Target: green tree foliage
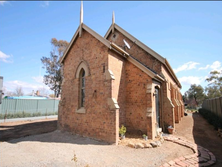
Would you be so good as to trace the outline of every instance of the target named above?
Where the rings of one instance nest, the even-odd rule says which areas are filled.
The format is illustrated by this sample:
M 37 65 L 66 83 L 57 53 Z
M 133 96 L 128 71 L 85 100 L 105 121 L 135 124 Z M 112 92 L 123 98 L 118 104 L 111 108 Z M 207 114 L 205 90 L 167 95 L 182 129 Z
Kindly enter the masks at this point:
M 62 78 L 63 80 L 61 69 L 61 65 L 59 62 L 59 60 L 63 54 L 69 43 L 67 41 L 61 40 L 57 40 L 56 38 L 52 38 L 51 40 L 52 50 L 50 53 L 50 57 L 43 57 L 42 56 L 41 61 L 43 64 L 43 68 L 47 69 L 46 70 L 46 75 L 44 75 L 44 83 L 50 87 L 50 89 L 54 91 L 55 97 L 58 97 L 60 94 L 61 90 Z
M 202 103 L 205 98 L 204 90 L 202 86 L 200 85 L 192 84 L 188 91 L 185 92 L 186 96 L 187 100 L 188 98 L 187 103 L 190 105 L 188 106 L 196 107 L 200 105 L 201 103 L 202 105 Z M 194 105 L 193 103 L 194 101 Z
M 222 96 L 222 71 L 211 71 L 210 73 L 210 77 L 205 80 L 209 82 L 209 83 L 207 87 L 205 89 L 207 96 L 207 98 L 213 98 Z

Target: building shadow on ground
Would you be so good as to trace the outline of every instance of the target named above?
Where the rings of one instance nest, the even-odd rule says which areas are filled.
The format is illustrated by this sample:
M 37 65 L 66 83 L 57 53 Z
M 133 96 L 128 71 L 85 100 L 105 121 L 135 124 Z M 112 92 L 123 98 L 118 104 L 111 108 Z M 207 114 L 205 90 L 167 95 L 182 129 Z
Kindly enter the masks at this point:
M 0 141 L 5 141 L 9 143 L 17 143 L 27 141 L 33 141 L 53 143 L 68 143 L 84 145 L 89 145 L 87 144 L 94 145 L 110 145 L 108 143 L 91 139 L 86 137 L 83 137 L 79 135 L 73 135 L 70 133 L 66 132 L 62 132 L 58 130 L 57 129 L 57 120 L 48 120 L 50 121 L 37 122 L 15 125 L 9 126 L 11 125 L 0 125 Z
M 216 157 L 217 161 L 216 164 L 213 165 L 213 167 L 222 167 L 222 138 L 221 138 L 217 136 L 217 132 L 212 125 L 211 125 L 198 113 L 194 113 L 192 114 L 193 122 L 193 136 L 195 143 L 207 149 L 213 153 Z

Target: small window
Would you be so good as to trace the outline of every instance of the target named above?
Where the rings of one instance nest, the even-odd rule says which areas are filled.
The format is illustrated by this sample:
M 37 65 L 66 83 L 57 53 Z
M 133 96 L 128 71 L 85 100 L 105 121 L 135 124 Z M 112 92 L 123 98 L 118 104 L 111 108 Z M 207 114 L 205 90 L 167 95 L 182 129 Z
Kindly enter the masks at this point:
M 105 64 L 103 64 L 103 73 L 105 73 Z
M 81 69 L 80 74 L 80 78 L 79 76 L 80 80 L 80 100 L 79 98 L 80 104 L 80 108 L 83 107 L 84 107 L 85 101 L 85 73 L 84 69 Z

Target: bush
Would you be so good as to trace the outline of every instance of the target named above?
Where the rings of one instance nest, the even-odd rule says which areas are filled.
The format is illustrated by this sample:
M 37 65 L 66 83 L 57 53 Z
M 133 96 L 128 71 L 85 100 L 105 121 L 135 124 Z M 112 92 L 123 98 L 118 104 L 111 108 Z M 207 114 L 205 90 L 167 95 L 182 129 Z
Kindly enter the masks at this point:
M 222 129 L 222 118 L 219 117 L 219 116 L 212 112 L 208 110 L 204 109 L 200 108 L 202 109 L 199 109 L 199 112 L 209 123 L 213 125 L 216 130 L 221 129 Z
M 126 131 L 126 128 L 123 124 L 119 130 L 119 134 L 121 135 L 125 135 Z

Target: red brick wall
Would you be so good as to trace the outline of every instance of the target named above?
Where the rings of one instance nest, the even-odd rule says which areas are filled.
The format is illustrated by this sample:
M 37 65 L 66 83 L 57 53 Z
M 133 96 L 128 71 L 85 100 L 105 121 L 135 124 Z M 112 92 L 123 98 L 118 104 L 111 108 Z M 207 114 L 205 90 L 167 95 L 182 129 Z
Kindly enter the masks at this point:
M 118 119 L 116 119 L 118 112 L 110 111 L 107 103 L 107 99 L 111 97 L 111 80 L 106 80 L 105 73 L 103 73 L 103 66 L 104 64 L 107 71 L 108 65 L 108 48 L 95 38 L 87 32 L 83 30 L 82 37 L 77 39 L 74 43 L 64 61 L 64 67 L 63 71 L 64 75 L 64 81 L 62 87 L 62 92 L 61 101 L 59 107 L 59 118 L 58 123 L 59 129 L 86 136 L 94 138 L 103 140 L 111 143 L 115 143 L 117 138 L 117 130 L 116 126 Z M 86 113 L 82 114 L 75 112 L 78 108 L 79 79 L 75 78 L 75 74 L 78 66 L 84 59 L 88 64 L 90 71 L 90 75 L 85 77 L 86 78 L 85 89 L 85 105 Z
M 125 112 L 126 113 L 125 107 L 126 101 L 125 103 L 126 97 L 125 93 L 126 88 L 125 81 L 125 64 L 127 60 L 121 56 L 116 53 L 112 51 L 108 52 L 110 53 L 108 57 L 108 67 L 113 73 L 115 77 L 115 80 L 112 80 L 112 97 L 116 99 L 120 108 L 119 111 L 119 126 L 124 125 L 125 125 L 126 116 Z
M 128 39 L 128 38 L 116 30 L 114 34 L 116 35 L 114 39 L 112 32 L 107 39 L 110 41 L 112 41 L 116 44 L 122 48 L 123 48 L 124 44 L 123 40 L 124 38 L 131 47 L 131 49 L 126 51 L 128 52 L 128 53 L 150 68 L 157 72 L 159 75 L 161 71 L 161 62 L 152 56 L 137 45 L 132 42 L 135 42 Z
M 162 116 L 163 122 L 163 127 L 165 131 L 168 130 L 164 128 L 168 128 L 166 127 L 170 125 L 174 127 L 175 127 L 175 123 L 174 108 L 173 104 L 170 97 L 167 96 L 168 88 L 169 90 L 168 85 L 168 84 L 166 81 L 163 85 L 162 83 L 163 91 L 163 107 L 162 111 L 163 117 Z
M 125 71 L 126 69 L 126 125 L 129 131 L 141 130 L 143 133 L 147 133 L 147 130 L 151 131 L 151 129 L 149 129 L 151 125 L 150 118 L 146 117 L 147 107 L 151 107 L 152 103 L 151 102 L 151 97 L 146 93 L 146 89 L 147 85 L 152 83 L 152 79 L 146 74 L 139 69 L 131 63 L 127 61 Z

